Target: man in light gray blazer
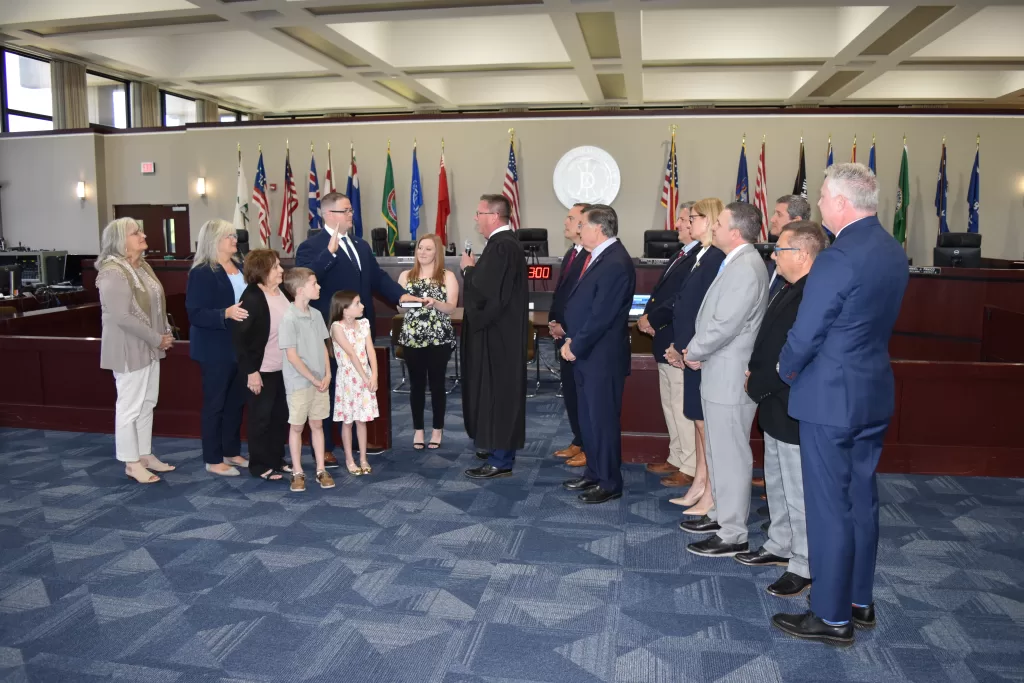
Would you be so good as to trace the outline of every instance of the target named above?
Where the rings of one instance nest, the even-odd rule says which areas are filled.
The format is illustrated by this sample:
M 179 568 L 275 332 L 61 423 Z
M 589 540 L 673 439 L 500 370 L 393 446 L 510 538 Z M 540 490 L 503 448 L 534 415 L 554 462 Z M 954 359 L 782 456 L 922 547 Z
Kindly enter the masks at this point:
M 725 557 L 747 551 L 747 524 L 751 494 L 752 456 L 749 438 L 756 405 L 744 390 L 745 373 L 766 308 L 768 277 L 763 261 L 752 245 L 760 234 L 761 218 L 759 210 L 750 204 L 733 202 L 721 213 L 713 229 L 712 243 L 727 254 L 718 275 L 707 292 L 697 316 L 695 334 L 684 352 L 683 361 L 693 369 L 702 369 L 701 393 L 706 429 L 706 453 L 715 505 L 706 515 L 694 521 L 680 523 L 681 528 L 692 533 L 718 532 L 705 540 L 688 545 L 687 550 L 698 555 Z

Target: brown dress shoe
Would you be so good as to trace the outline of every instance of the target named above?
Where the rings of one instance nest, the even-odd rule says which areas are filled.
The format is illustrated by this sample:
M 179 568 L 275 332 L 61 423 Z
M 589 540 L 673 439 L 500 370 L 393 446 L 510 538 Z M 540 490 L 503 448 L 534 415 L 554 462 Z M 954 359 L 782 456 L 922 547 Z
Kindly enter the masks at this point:
M 557 451 L 553 454 L 557 457 L 562 458 L 570 458 L 575 456 L 582 452 L 581 448 L 571 444 L 568 448 Z
M 680 487 L 689 486 L 693 481 L 693 477 L 678 470 L 676 473 L 668 476 L 661 479 L 660 483 L 664 486 L 669 487 Z
M 652 463 L 646 465 L 646 470 L 649 472 L 660 475 L 673 474 L 677 473 L 681 470 L 667 462 L 662 463 Z
M 565 464 L 572 467 L 582 467 L 586 466 L 586 456 L 584 452 L 580 451 L 580 452 L 567 460 Z
M 752 487 L 765 488 L 765 482 L 764 478 L 752 478 Z

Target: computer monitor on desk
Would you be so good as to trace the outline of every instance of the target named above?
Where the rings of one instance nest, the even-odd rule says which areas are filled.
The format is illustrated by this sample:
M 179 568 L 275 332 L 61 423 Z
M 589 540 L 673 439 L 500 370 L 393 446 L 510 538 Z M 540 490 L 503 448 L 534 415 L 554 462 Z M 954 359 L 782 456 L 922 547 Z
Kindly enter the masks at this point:
M 629 320 L 638 320 L 643 314 L 651 295 L 649 294 L 634 294 L 629 313 Z

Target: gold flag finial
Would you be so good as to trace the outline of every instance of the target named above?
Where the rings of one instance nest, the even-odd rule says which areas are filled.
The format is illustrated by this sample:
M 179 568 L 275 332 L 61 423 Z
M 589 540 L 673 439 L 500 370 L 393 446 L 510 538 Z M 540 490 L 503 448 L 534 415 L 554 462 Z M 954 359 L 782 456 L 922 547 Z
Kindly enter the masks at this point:
M 417 145 L 417 140 L 414 136 L 414 149 L 416 149 Z
M 872 134 L 872 145 L 874 145 L 876 141 L 876 137 L 875 134 Z
M 907 138 L 905 132 L 903 135 L 903 143 L 906 147 Z
M 510 137 L 510 142 L 514 140 L 514 128 L 508 128 L 508 133 Z
M 854 135 L 853 144 L 856 145 L 857 143 L 857 136 L 856 134 Z
M 763 134 L 762 141 L 763 144 L 767 143 L 766 142 L 766 134 Z
M 286 138 L 286 153 L 290 151 L 289 142 L 288 138 L 287 140 Z
M 387 150 L 389 154 L 390 152 L 390 139 L 388 139 L 387 144 Z
M 980 149 L 980 133 L 978 133 L 976 139 L 976 144 Z
M 314 144 L 312 140 L 310 144 L 311 154 L 315 153 L 314 152 Z
M 327 149 L 329 153 L 330 151 L 330 142 L 327 143 Z
M 946 137 L 944 134 L 942 140 L 942 145 L 945 146 L 946 142 Z
M 445 144 L 443 136 L 441 139 L 441 149 L 443 155 L 444 151 Z
M 676 124 L 672 124 L 670 127 L 672 135 L 674 136 L 676 132 L 678 127 Z
M 258 151 L 261 155 L 262 151 L 262 147 L 261 143 L 258 143 Z

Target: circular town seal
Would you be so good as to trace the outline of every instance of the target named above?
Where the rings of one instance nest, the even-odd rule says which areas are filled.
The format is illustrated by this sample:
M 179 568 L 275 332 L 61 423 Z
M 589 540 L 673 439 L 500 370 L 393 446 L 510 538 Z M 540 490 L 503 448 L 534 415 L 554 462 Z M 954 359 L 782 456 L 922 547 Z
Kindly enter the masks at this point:
M 610 205 L 617 195 L 620 187 L 620 176 L 619 167 L 611 155 L 601 148 L 590 146 L 581 146 L 566 152 L 555 166 L 553 177 L 553 185 L 555 193 L 560 202 L 567 208 L 578 202 L 606 204 Z

